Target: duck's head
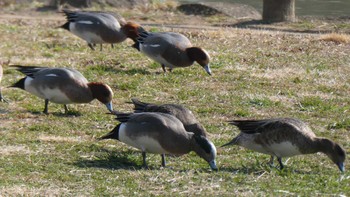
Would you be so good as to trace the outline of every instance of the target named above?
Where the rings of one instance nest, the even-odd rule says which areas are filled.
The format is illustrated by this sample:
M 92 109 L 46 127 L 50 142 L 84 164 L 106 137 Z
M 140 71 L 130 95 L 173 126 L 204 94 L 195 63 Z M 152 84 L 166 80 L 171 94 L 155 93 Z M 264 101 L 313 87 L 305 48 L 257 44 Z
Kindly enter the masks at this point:
M 126 36 L 134 41 L 135 43 L 138 42 L 137 39 L 139 36 L 141 32 L 145 32 L 146 30 L 140 25 L 136 23 L 132 22 L 126 22 L 121 28 L 121 29 Z
M 191 48 L 187 48 L 186 51 L 189 57 L 192 61 L 195 61 L 204 68 L 209 75 L 212 75 L 211 70 L 209 66 L 210 57 L 206 50 L 203 49 L 199 47 L 189 47 Z
M 88 84 L 88 85 L 91 91 L 94 98 L 95 98 L 106 106 L 109 111 L 112 112 L 113 110 L 112 100 L 113 96 L 113 92 L 111 88 L 106 84 L 101 83 L 97 82 L 92 82 Z
M 344 149 L 338 144 L 328 139 L 323 138 L 322 140 L 321 138 L 320 148 L 321 146 L 322 152 L 323 152 L 336 164 L 341 172 L 344 172 L 345 170 L 344 162 L 346 157 L 346 154 Z
M 194 134 L 193 136 L 194 144 L 194 151 L 202 158 L 208 162 L 212 170 L 217 171 L 218 169 L 216 165 L 216 155 L 217 153 L 215 145 L 209 140 L 203 136 Z

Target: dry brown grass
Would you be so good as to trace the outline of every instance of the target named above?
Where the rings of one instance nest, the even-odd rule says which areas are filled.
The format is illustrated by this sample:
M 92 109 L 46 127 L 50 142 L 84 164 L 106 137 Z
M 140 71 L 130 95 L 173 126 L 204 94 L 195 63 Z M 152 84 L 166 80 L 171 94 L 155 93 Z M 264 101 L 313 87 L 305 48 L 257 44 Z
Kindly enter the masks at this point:
M 15 15 L 0 16 L 0 62 L 11 60 L 11 64 L 37 65 L 53 67 L 72 67 L 78 69 L 91 81 L 100 81 L 110 84 L 115 94 L 113 101 L 114 108 L 121 111 L 131 111 L 132 105 L 124 103 L 134 96 L 147 102 L 184 104 L 192 110 L 207 129 L 215 145 L 221 146 L 239 132 L 225 121 L 233 119 L 282 117 L 295 117 L 308 122 L 318 135 L 331 138 L 340 143 L 349 153 L 350 105 L 349 95 L 350 83 L 350 45 L 318 41 L 320 34 L 296 34 L 288 32 L 265 31 L 224 27 L 206 26 L 208 21 L 186 21 L 191 18 L 163 12 L 164 18 L 159 17 L 161 12 L 155 12 L 143 21 L 140 13 L 129 13 L 123 14 L 138 22 L 147 24 L 146 29 L 181 32 L 190 37 L 193 44 L 204 48 L 210 53 L 213 76 L 209 76 L 197 65 L 182 69 L 174 69 L 173 73 L 162 74 L 160 66 L 128 46 L 130 41 L 117 45 L 112 49 L 106 45 L 102 51 L 91 51 L 82 40 L 63 30 L 54 28 L 64 22 L 64 16 L 56 13 L 35 13 L 31 16 Z M 105 107 L 96 101 L 89 104 L 68 106 L 77 113 L 69 116 L 62 115 L 63 110 L 61 105 L 49 104 L 49 116 L 39 113 L 43 110 L 44 101 L 21 90 L 4 88 L 4 96 L 11 100 L 10 104 L 0 103 L 0 147 L 4 156 L 0 156 L 0 193 L 7 195 L 27 195 L 31 196 L 46 195 L 51 191 L 52 195 L 83 196 L 109 196 L 113 195 L 130 196 L 158 195 L 163 196 L 209 196 L 298 195 L 346 195 L 350 192 L 348 187 L 349 173 L 339 175 L 335 165 L 324 154 L 295 157 L 289 159 L 284 172 L 266 165 L 267 156 L 237 147 L 219 148 L 217 162 L 220 169 L 217 173 L 209 172 L 207 163 L 193 153 L 180 157 L 168 157 L 168 168 L 161 168 L 159 155 L 148 154 L 150 170 L 140 168 L 142 161 L 140 152 L 122 143 L 109 140 L 97 143 L 96 138 L 110 131 L 118 123 L 106 111 Z M 2 85 L 7 86 L 24 76 L 4 66 L 5 74 Z M 174 22 L 182 25 L 163 25 Z
M 332 34 L 321 35 L 319 39 L 319 40 L 329 42 L 333 42 L 337 44 L 341 44 L 343 43 L 345 44 L 350 43 L 350 35 L 346 34 L 330 33 Z

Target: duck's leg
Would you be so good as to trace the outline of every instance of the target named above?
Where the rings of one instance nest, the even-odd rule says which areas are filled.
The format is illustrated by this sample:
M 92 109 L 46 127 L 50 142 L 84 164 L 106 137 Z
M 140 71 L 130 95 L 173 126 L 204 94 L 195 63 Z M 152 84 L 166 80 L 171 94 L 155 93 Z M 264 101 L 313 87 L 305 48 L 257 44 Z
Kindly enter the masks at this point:
M 165 65 L 163 64 L 161 65 L 164 72 L 165 73 L 166 72 Z
M 268 163 L 270 166 L 273 166 L 274 162 L 274 156 L 271 155 L 271 157 Z
M 280 171 L 281 170 L 285 167 L 284 166 L 282 162 L 282 158 L 281 157 L 277 157 L 280 167 Z
M 93 44 L 89 43 L 88 42 L 88 46 L 93 50 L 95 50 Z
M 49 100 L 47 99 L 45 99 L 45 105 L 43 113 L 48 114 L 48 106 Z
M 148 168 L 146 161 L 146 152 L 142 152 L 143 162 L 143 166 L 144 168 Z
M 162 162 L 162 167 L 165 167 L 166 165 L 165 154 L 161 154 Z
M 64 104 L 65 114 L 68 114 L 69 111 L 67 106 L 68 105 Z
M 100 51 L 102 51 L 102 44 L 100 44 Z
M 112 49 L 114 49 L 114 45 L 112 43 L 111 45 Z
M 2 96 L 1 87 L 0 88 L 0 102 L 4 102 L 8 103 L 8 101 Z

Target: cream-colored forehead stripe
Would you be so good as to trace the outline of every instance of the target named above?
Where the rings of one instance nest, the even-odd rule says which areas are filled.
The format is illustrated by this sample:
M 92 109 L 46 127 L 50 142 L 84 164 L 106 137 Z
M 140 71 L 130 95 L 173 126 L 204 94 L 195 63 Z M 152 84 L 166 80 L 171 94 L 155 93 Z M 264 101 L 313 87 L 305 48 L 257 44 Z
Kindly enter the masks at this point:
M 209 143 L 210 144 L 213 155 L 215 155 L 216 157 L 217 151 L 215 146 L 210 140 Z
M 113 91 L 109 85 L 105 84 L 108 89 L 109 89 L 112 94 L 112 97 L 114 95 Z
M 208 56 L 209 59 L 210 57 L 210 56 L 208 52 L 204 49 L 202 49 L 204 53 Z

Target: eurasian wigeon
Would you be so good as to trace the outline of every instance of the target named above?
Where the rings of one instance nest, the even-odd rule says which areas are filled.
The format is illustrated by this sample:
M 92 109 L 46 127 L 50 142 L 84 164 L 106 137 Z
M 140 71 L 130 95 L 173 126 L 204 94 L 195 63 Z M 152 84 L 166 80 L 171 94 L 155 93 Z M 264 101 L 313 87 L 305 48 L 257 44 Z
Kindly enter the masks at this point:
M 123 31 L 122 26 L 126 23 L 123 18 L 119 17 L 119 21 L 112 13 L 103 12 L 83 11 L 77 11 L 63 10 L 67 18 L 67 22 L 60 27 L 69 31 L 75 35 L 81 38 L 87 42 L 89 47 L 93 50 L 96 44 L 101 44 L 101 51 L 102 49 L 102 44 L 107 43 L 112 44 L 112 48 L 114 43 L 118 43 L 122 42 L 128 38 Z
M 98 82 L 90 82 L 77 70 L 69 68 L 53 68 L 30 66 L 11 65 L 12 67 L 16 67 L 16 69 L 26 75 L 26 76 L 11 86 L 12 87 L 20 88 L 41 98 L 45 99 L 45 107 L 43 113 L 48 114 L 48 105 L 49 101 L 60 104 L 64 104 L 65 112 L 69 112 L 66 104 L 77 103 L 88 103 L 95 99 L 106 105 L 106 106 L 109 111 L 113 111 L 112 103 L 113 91 L 108 85 Z
M 230 124 L 237 126 L 241 132 L 228 143 L 222 146 L 232 145 L 231 144 L 237 145 L 262 153 L 271 155 L 271 159 L 270 162 L 273 163 L 273 158 L 277 157 L 281 169 L 283 169 L 282 157 L 288 157 L 305 154 L 311 154 L 321 152 L 325 154 L 338 166 L 339 170 L 343 172 L 345 171 L 344 164 L 346 154 L 343 148 L 338 144 L 329 139 L 317 137 L 316 136 L 308 125 L 301 120 L 290 118 L 278 118 L 276 119 L 254 120 L 238 120 L 230 121 Z
M 207 51 L 199 47 L 193 47 L 189 39 L 185 36 L 181 34 L 172 32 L 148 32 L 139 26 L 135 24 L 132 28 L 128 28 L 129 32 L 135 31 L 128 36 L 136 42 L 133 47 L 137 49 L 153 60 L 161 64 L 163 71 L 166 72 L 165 67 L 169 67 L 170 71 L 174 68 L 181 67 L 186 67 L 190 66 L 195 62 L 196 62 L 205 69 L 208 74 L 211 75 L 211 70 L 209 66 L 210 57 Z
M 181 155 L 186 154 L 192 151 L 196 152 L 198 156 L 199 156 L 209 163 L 212 170 L 217 170 L 215 158 L 216 158 L 216 148 L 213 143 L 203 136 L 196 135 L 193 133 L 187 132 L 180 120 L 170 114 L 150 112 L 128 114 L 124 113 L 114 112 L 117 117 L 116 119 L 121 122 L 109 133 L 98 139 L 115 139 L 141 150 L 143 158 L 143 165 L 147 168 L 146 157 L 146 153 L 150 153 L 161 154 L 162 158 L 162 166 L 166 166 L 164 154 Z

